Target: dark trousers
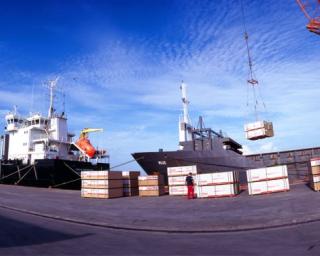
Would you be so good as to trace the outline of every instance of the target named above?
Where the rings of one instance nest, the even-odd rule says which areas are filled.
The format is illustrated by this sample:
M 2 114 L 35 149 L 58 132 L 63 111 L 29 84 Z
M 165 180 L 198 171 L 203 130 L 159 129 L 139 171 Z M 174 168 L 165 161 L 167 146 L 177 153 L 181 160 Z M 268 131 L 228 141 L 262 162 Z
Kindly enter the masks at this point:
M 186 186 L 188 187 L 188 199 L 193 199 L 194 197 L 194 187 L 195 186 L 191 185 Z

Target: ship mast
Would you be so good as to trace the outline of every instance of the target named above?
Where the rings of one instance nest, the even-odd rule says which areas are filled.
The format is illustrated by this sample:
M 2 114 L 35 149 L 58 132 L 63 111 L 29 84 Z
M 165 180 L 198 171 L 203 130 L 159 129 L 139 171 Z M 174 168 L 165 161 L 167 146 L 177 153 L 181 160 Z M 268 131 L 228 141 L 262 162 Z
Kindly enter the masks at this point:
M 189 101 L 187 98 L 187 88 L 186 84 L 182 81 L 180 88 L 182 96 L 183 110 L 183 122 L 190 125 L 190 121 L 188 109 Z
M 54 90 L 56 87 L 57 83 L 59 79 L 59 78 L 58 76 L 55 80 L 51 80 L 48 82 L 50 93 L 50 103 L 48 113 L 48 118 L 52 118 L 54 113 Z
M 180 117 L 179 124 L 179 139 L 180 149 L 183 149 L 183 143 L 189 141 L 191 138 L 191 131 L 192 127 L 189 115 L 188 108 L 189 103 L 190 103 L 187 97 L 187 86 L 182 80 L 181 86 L 180 86 L 183 108 L 183 114 L 182 121 Z

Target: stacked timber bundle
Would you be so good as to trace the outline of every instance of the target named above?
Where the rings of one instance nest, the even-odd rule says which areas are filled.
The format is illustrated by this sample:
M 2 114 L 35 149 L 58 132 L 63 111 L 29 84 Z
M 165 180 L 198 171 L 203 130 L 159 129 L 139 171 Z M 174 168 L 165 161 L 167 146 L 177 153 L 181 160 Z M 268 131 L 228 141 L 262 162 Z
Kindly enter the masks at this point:
M 187 195 L 186 177 L 191 173 L 192 173 L 196 186 L 196 180 L 197 168 L 194 164 L 193 166 L 189 166 L 169 167 L 167 169 L 168 180 L 169 190 L 169 195 L 179 195 L 177 196 Z M 195 192 L 196 194 L 196 189 Z
M 247 174 L 248 187 L 249 195 L 265 194 L 269 193 L 289 191 L 289 184 L 287 167 L 285 164 L 280 166 L 276 166 L 264 168 L 253 169 L 247 170 L 246 174 Z
M 124 196 L 138 196 L 139 194 L 138 178 L 140 174 L 140 172 L 138 171 L 124 171 L 122 172 L 123 184 L 123 190 Z
M 273 137 L 274 135 L 273 126 L 272 122 L 262 121 L 257 121 L 257 122 L 246 124 L 244 127 L 245 132 L 247 140 L 254 140 L 263 139 L 269 137 Z
M 164 194 L 164 179 L 162 175 L 150 175 L 148 176 L 139 176 L 138 178 L 139 192 L 139 196 L 160 196 Z
M 81 196 L 88 198 L 115 198 L 123 196 L 123 188 L 122 173 L 113 171 L 81 171 L 81 180 L 82 184 L 81 191 Z
M 239 171 L 229 171 L 227 172 L 220 172 L 201 174 L 197 174 L 197 198 L 207 198 L 226 197 L 235 196 L 240 193 L 239 184 Z
M 310 158 L 311 168 L 311 174 L 310 185 L 312 189 L 316 191 L 320 191 L 320 158 L 312 158 L 311 160 Z

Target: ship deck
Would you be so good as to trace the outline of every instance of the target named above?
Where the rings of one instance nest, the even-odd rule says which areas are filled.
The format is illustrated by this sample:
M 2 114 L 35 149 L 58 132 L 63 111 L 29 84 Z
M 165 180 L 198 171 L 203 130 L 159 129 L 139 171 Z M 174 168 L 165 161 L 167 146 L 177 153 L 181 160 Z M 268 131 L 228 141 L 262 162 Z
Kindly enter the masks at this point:
M 85 199 L 80 197 L 80 191 L 74 191 L 5 185 L 0 185 L 0 207 L 30 214 L 58 220 L 117 229 L 164 232 L 226 232 L 263 229 L 295 225 L 320 221 L 320 193 L 312 191 L 307 185 L 300 184 L 292 186 L 289 192 L 255 196 L 249 196 L 246 191 L 235 197 L 229 198 L 188 200 L 184 197 L 173 196 L 151 197 L 126 197 L 114 199 Z

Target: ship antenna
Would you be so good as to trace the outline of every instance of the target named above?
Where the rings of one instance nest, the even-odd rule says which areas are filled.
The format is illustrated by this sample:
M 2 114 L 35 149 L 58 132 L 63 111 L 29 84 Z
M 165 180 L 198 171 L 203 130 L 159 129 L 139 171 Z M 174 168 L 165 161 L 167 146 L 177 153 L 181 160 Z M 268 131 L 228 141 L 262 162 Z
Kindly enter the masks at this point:
M 48 85 L 49 83 L 50 97 L 50 103 L 48 113 L 48 118 L 52 118 L 53 117 L 54 109 L 54 90 L 56 87 L 57 83 L 59 79 L 59 77 L 58 77 L 54 80 L 49 80 Z

